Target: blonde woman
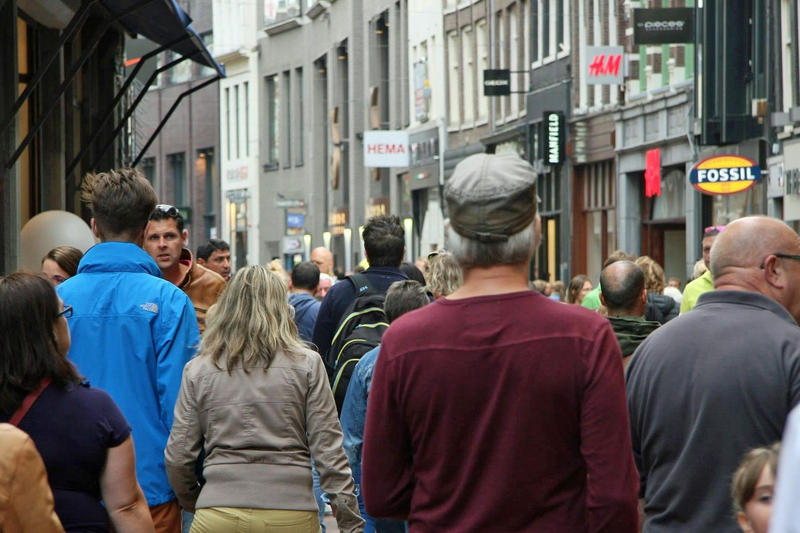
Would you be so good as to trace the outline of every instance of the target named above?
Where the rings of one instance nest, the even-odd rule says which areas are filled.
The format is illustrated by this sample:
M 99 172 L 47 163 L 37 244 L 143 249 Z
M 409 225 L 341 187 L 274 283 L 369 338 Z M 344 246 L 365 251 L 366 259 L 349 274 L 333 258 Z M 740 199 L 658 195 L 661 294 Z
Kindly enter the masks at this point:
M 183 508 L 195 512 L 192 533 L 238 531 L 251 525 L 280 526 L 285 533 L 317 533 L 320 527 L 312 488 L 311 455 L 315 458 L 323 491 L 327 493 L 341 532 L 361 532 L 364 523 L 359 514 L 351 472 L 342 445 L 342 435 L 333 398 L 320 356 L 303 346 L 293 321 L 285 283 L 265 266 L 250 266 L 238 271 L 207 316 L 207 328 L 197 356 L 186 365 L 165 458 L 170 482 Z M 198 485 L 194 465 L 203 444 L 206 454 L 203 465 L 204 487 Z
M 646 316 L 647 320 L 657 321 L 662 324 L 678 316 L 680 310 L 680 306 L 672 297 L 662 294 L 666 285 L 665 273 L 660 264 L 647 255 L 644 255 L 637 258 L 635 262 L 643 271 L 645 278 L 645 287 L 647 290 L 647 311 Z
M 442 250 L 429 255 L 427 267 L 427 285 L 435 300 L 449 295 L 461 286 L 463 282 L 463 278 L 462 269 L 452 253 Z

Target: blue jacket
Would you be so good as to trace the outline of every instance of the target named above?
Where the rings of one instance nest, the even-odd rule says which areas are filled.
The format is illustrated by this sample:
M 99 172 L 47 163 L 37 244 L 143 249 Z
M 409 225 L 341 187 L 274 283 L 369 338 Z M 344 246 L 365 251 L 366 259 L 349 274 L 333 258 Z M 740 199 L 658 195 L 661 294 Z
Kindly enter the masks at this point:
M 293 306 L 295 310 L 294 320 L 298 328 L 299 334 L 301 339 L 308 342 L 312 341 L 314 328 L 321 304 L 318 300 L 308 293 L 299 292 L 289 294 L 289 304 Z
M 73 307 L 73 315 L 69 322 L 72 343 L 68 356 L 93 385 L 108 392 L 130 423 L 135 447 L 137 478 L 151 507 L 176 499 L 167 480 L 164 462 L 164 451 L 172 424 L 174 407 L 181 383 L 183 367 L 195 353 L 200 340 L 194 309 L 188 297 L 174 285 L 161 278 L 160 269 L 151 257 L 133 243 L 107 242 L 96 245 L 89 249 L 80 262 L 77 275 L 62 283 L 57 290 L 64 303 Z

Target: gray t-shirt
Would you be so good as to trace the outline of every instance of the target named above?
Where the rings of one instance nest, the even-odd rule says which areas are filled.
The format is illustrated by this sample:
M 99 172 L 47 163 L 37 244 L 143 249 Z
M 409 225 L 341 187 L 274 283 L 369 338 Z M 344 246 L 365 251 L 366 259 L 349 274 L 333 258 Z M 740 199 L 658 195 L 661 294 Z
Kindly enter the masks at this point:
M 634 455 L 641 479 L 640 495 L 646 500 L 645 533 L 679 532 L 684 533 L 738 533 L 730 495 L 731 478 L 744 454 L 751 448 L 770 444 L 780 439 L 789 412 L 800 400 L 800 329 L 791 315 L 775 301 L 758 293 L 742 291 L 714 291 L 702 294 L 694 310 L 664 325 L 649 336 L 636 351 L 627 370 L 627 391 Z

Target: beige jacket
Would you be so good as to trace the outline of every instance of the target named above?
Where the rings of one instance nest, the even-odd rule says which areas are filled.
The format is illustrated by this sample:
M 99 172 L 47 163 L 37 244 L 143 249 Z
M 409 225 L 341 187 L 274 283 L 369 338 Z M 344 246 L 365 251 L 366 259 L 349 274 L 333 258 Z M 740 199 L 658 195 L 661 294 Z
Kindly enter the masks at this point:
M 265 373 L 264 367 L 234 370 L 230 376 L 222 359 L 219 370 L 206 356 L 196 357 L 185 366 L 172 429 L 165 453 L 167 475 L 182 507 L 190 511 L 196 508 L 227 507 L 289 510 L 317 510 L 312 488 L 311 455 L 320 474 L 321 489 L 328 494 L 340 530 L 344 532 L 361 532 L 364 523 L 359 514 L 351 471 L 342 446 L 342 432 L 321 357 L 313 351 L 305 350 L 299 355 L 276 354 Z M 201 490 L 197 483 L 194 465 L 204 441 L 206 455 L 203 468 L 206 483 Z
M 43 462 L 33 442 L 26 433 L 9 424 L 2 423 L 0 427 L 0 531 L 7 533 L 55 533 L 64 531 L 59 520 L 54 511 L 54 501 Z

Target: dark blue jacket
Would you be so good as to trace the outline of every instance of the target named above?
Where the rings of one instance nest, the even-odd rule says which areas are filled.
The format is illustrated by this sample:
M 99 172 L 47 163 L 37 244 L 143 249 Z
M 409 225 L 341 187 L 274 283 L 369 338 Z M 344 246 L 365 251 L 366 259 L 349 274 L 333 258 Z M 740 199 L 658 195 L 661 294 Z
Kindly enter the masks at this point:
M 300 338 L 305 341 L 311 342 L 321 303 L 310 294 L 302 292 L 289 294 L 289 304 L 293 306 L 295 310 L 294 321 L 298 328 Z
M 336 283 L 328 292 L 321 305 L 314 330 L 313 341 L 319 352 L 324 358 L 330 348 L 331 342 L 344 312 L 355 298 L 355 289 L 350 281 L 344 280 Z M 363 272 L 375 289 L 384 293 L 393 282 L 409 279 L 398 267 L 371 267 Z

